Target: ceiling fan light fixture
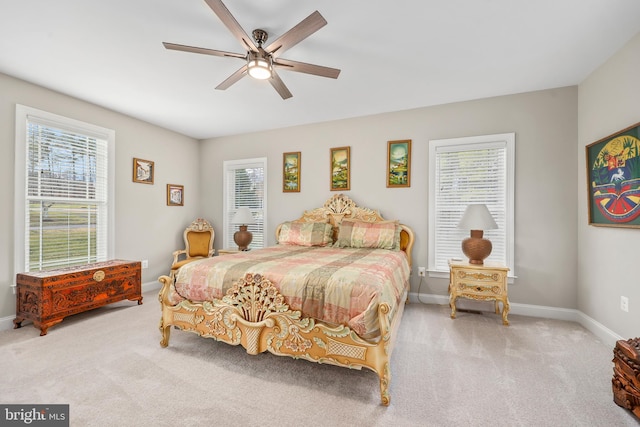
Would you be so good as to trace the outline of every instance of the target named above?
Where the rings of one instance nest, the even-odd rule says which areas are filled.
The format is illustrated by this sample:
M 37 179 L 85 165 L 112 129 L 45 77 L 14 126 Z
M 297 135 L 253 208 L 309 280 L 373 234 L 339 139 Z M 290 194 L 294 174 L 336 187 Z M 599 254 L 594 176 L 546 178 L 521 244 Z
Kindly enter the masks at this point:
M 268 79 L 272 77 L 272 65 L 271 58 L 265 54 L 262 55 L 258 52 L 250 52 L 247 57 L 248 74 L 252 77 L 259 80 L 263 80 Z
M 240 25 L 221 0 L 206 0 L 206 3 L 243 47 L 243 53 L 237 53 L 206 48 L 163 42 L 166 49 L 223 57 L 229 57 L 244 60 L 245 64 L 234 72 L 214 89 L 224 90 L 248 75 L 257 80 L 268 80 L 271 85 L 283 99 L 291 98 L 292 94 L 280 78 L 274 67 L 285 70 L 336 79 L 341 71 L 338 69 L 284 59 L 281 54 L 316 32 L 328 23 L 317 10 L 308 16 L 268 45 L 265 44 L 268 39 L 268 32 L 259 28 L 252 30 L 253 40 Z

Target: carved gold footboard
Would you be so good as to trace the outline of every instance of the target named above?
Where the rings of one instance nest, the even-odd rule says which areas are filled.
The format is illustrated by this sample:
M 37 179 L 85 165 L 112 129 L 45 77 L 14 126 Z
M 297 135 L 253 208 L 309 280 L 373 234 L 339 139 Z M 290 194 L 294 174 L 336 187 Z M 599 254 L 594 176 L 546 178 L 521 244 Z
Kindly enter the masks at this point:
M 374 343 L 361 339 L 347 326 L 331 327 L 314 319 L 301 317 L 300 311 L 291 311 L 282 296 L 270 281 L 258 274 L 246 274 L 244 278 L 236 283 L 221 300 L 194 303 L 184 300 L 174 306 L 168 299 L 173 281 L 169 276 L 162 276 L 158 279 L 163 285 L 159 295 L 162 312 L 160 327 L 162 338 L 160 344 L 164 347 L 168 346 L 171 326 L 234 345 L 241 344 L 252 356 L 267 351 L 274 354 L 357 369 L 365 367 L 375 371 L 379 376 L 382 405 L 389 405 L 390 360 L 396 331 L 403 313 L 404 304 L 400 304 L 393 319 L 390 319 L 390 306 L 384 303 L 379 306 L 380 337 Z M 407 289 L 400 300 L 405 301 Z

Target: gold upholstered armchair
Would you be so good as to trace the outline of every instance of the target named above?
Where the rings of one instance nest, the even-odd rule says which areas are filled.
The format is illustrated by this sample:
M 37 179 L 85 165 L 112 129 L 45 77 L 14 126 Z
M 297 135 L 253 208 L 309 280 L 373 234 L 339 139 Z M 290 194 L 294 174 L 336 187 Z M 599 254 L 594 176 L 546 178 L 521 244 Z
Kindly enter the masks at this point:
M 190 262 L 200 259 L 211 257 L 214 255 L 214 251 L 213 246 L 215 234 L 214 229 L 208 221 L 199 217 L 191 223 L 185 230 L 183 234 L 185 249 L 179 250 L 173 252 L 173 262 L 171 268 L 170 276 L 173 278 L 177 270 L 182 266 Z

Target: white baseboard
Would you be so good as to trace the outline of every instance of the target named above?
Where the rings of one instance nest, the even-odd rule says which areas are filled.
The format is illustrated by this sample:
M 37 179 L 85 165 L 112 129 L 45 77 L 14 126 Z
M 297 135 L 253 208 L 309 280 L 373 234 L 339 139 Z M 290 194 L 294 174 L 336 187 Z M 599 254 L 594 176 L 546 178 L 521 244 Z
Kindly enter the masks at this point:
M 617 340 L 625 340 L 630 337 L 625 338 L 619 335 L 593 319 L 581 312 L 577 312 L 579 317 L 578 323 L 580 324 L 595 335 L 606 344 L 612 348 L 614 347 Z
M 576 322 L 592 333 L 607 345 L 613 348 L 617 340 L 624 338 L 578 310 L 516 303 L 510 303 L 510 314 L 569 321 Z M 449 305 L 449 299 L 447 295 L 419 294 L 413 292 L 409 294 L 409 301 L 412 303 L 417 303 L 441 305 Z M 457 306 L 461 308 L 474 309 L 479 309 L 480 303 L 475 301 L 463 299 L 457 300 Z M 14 316 L 0 318 L 0 331 L 5 330 L 12 329 Z M 161 286 L 159 282 L 155 281 L 142 284 L 142 293 L 159 290 Z M 486 309 L 486 304 L 481 308 Z
M 616 341 L 624 338 L 578 310 L 554 307 L 540 306 L 510 302 L 510 314 L 576 322 L 591 332 L 604 343 L 612 348 L 615 346 Z M 449 306 L 449 297 L 445 295 L 423 294 L 412 293 L 409 294 L 409 301 L 413 303 L 418 303 L 442 305 Z M 481 302 L 464 299 L 459 299 L 455 302 L 458 308 L 486 310 L 486 303 L 483 307 Z
M 5 330 L 12 329 L 14 325 L 13 324 L 13 319 L 15 319 L 15 316 L 8 316 L 10 317 L 6 317 L 0 318 L 0 331 Z
M 14 326 L 13 321 L 15 318 L 15 316 L 9 316 L 7 317 L 0 318 L 0 331 L 6 330 L 13 329 Z M 157 281 L 151 281 L 153 282 L 143 283 L 141 287 L 141 290 L 143 294 L 147 292 L 154 291 L 159 291 L 161 284 Z

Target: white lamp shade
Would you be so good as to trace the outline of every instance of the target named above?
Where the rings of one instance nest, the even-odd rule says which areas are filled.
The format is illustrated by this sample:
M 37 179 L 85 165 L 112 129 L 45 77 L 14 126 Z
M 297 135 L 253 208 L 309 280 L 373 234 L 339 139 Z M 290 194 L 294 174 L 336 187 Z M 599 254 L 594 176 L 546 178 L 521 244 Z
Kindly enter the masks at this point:
M 467 206 L 464 214 L 458 225 L 458 228 L 473 230 L 482 230 L 497 229 L 498 227 L 490 212 L 485 204 L 472 204 Z
M 255 223 L 255 221 L 252 214 L 248 207 L 240 207 L 233 217 L 232 222 L 233 224 L 237 224 L 246 225 Z

